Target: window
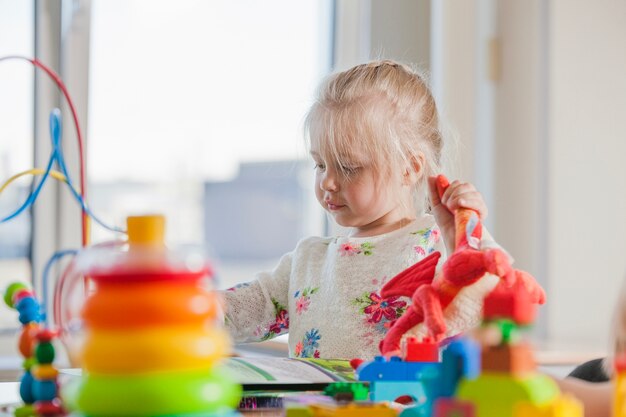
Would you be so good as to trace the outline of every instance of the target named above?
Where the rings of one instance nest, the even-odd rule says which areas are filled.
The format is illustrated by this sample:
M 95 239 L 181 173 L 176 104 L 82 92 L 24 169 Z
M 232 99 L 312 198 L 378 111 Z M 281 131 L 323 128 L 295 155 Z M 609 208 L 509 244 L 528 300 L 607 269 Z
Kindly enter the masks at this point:
M 33 95 L 33 70 L 30 64 L 21 60 L 0 61 L 0 184 L 4 183 L 8 178 L 20 172 L 33 168 L 33 112 L 34 106 Z M 29 255 L 30 247 L 31 226 L 30 213 L 26 211 L 19 216 L 7 222 L 0 224 L 0 289 L 4 289 L 10 282 L 18 281 L 30 282 L 31 272 Z M 34 41 L 34 14 L 32 1 L 16 1 L 0 0 L 0 57 L 12 55 L 32 56 Z M 0 218 L 4 218 L 18 208 L 25 200 L 30 190 L 31 178 L 25 177 L 14 182 L 0 194 Z M 8 309 L 3 302 L 0 311 L 0 329 L 19 327 L 16 311 Z
M 251 1 L 162 1 L 94 0 L 92 6 L 89 91 L 88 172 L 91 204 L 99 217 L 111 224 L 121 225 L 127 215 L 157 211 L 168 216 L 168 242 L 207 244 L 217 259 L 222 288 L 253 277 L 254 272 L 272 267 L 283 253 L 292 249 L 299 238 L 312 233 L 322 233 L 323 215 L 316 211 L 311 189 L 313 168 L 305 161 L 301 124 L 318 82 L 330 69 L 332 23 L 331 2 L 318 0 L 261 2 Z M 93 241 L 109 240 L 112 234 L 94 226 Z

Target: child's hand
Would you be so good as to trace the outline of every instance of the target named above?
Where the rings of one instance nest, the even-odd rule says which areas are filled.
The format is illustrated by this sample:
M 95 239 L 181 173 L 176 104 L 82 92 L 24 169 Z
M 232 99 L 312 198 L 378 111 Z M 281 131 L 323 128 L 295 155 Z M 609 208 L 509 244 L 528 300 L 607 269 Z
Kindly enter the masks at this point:
M 440 229 L 449 254 L 453 252 L 455 243 L 455 224 L 453 212 L 459 208 L 464 208 L 471 209 L 477 212 L 481 220 L 485 219 L 487 215 L 487 207 L 482 196 L 471 183 L 462 183 L 456 180 L 451 183 L 440 198 L 436 183 L 437 177 L 429 177 L 428 181 L 432 212 Z

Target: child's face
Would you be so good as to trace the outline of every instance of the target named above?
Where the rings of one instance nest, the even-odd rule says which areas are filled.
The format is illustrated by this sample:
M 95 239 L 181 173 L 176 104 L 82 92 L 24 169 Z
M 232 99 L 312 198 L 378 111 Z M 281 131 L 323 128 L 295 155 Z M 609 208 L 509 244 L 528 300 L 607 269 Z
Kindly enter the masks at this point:
M 328 161 L 313 148 L 311 154 L 315 163 L 315 193 L 320 204 L 334 219 L 341 226 L 354 228 L 353 236 L 371 236 L 387 232 L 400 221 L 405 219 L 413 206 L 409 187 L 401 187 L 401 177 L 390 175 L 382 175 L 377 172 L 371 162 L 357 155 L 350 155 L 343 158 L 342 166 L 338 161 Z

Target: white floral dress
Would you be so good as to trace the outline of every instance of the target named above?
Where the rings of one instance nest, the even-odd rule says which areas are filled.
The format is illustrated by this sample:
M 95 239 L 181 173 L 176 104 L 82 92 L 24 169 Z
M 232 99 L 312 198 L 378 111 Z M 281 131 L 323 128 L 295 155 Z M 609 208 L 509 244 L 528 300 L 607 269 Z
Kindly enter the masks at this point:
M 307 238 L 299 242 L 294 251 L 284 255 L 274 271 L 259 273 L 254 281 L 236 286 L 224 292 L 226 324 L 236 342 L 262 341 L 289 332 L 289 349 L 291 357 L 352 358 L 370 359 L 379 353 L 378 346 L 388 329 L 389 323 L 402 315 L 410 302 L 409 297 L 391 297 L 383 299 L 380 295 L 380 288 L 398 273 L 419 261 L 434 251 L 440 251 L 445 259 L 445 246 L 432 216 L 426 215 L 404 227 L 383 235 L 360 238 L 347 237 Z M 470 329 L 479 322 L 482 299 L 496 284 L 495 277 L 487 277 L 464 289 L 445 312 L 449 336 Z M 418 325 L 411 334 L 423 334 L 423 329 Z

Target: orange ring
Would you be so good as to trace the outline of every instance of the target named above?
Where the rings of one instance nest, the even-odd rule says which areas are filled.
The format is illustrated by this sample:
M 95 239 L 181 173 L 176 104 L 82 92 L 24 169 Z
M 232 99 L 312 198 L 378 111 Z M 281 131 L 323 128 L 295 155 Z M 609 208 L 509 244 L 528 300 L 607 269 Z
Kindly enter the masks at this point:
M 155 325 L 188 325 L 201 324 L 216 317 L 218 308 L 218 296 L 213 292 L 209 292 L 201 288 L 196 284 L 160 281 L 149 283 L 131 283 L 122 285 L 108 284 L 99 284 L 94 294 L 86 300 L 82 314 L 87 326 L 93 328 L 117 329 Z

